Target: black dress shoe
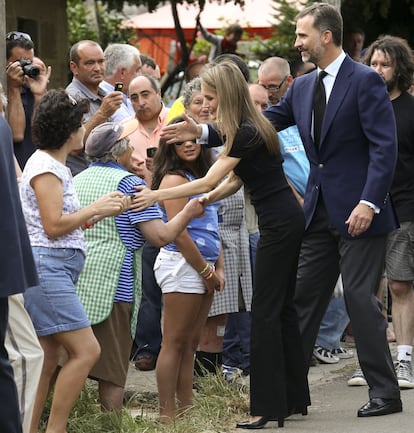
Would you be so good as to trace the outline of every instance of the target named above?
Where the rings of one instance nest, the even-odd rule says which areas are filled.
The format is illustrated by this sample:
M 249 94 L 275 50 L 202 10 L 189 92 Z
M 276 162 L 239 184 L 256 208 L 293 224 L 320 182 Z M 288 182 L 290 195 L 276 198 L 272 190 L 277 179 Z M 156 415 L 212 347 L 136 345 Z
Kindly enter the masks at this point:
M 261 429 L 266 425 L 268 421 L 278 421 L 278 427 L 283 427 L 284 425 L 284 420 L 283 418 L 279 418 L 267 416 L 262 416 L 257 420 L 252 422 L 248 421 L 240 422 L 236 424 L 237 429 L 238 428 L 247 429 Z
M 363 406 L 358 410 L 357 417 L 365 417 L 386 415 L 394 413 L 402 412 L 402 403 L 400 399 L 392 399 L 372 398 Z

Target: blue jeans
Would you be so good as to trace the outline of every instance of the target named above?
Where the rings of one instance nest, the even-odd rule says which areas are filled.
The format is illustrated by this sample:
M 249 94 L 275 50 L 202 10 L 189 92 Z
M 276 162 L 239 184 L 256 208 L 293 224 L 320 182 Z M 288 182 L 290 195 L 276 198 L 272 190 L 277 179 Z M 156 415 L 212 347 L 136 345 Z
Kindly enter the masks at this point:
M 161 290 L 156 281 L 154 275 L 153 266 L 159 249 L 146 242 L 143 248 L 142 257 L 142 297 L 138 313 L 136 332 L 134 343 L 136 347 L 136 352 L 134 358 L 140 355 L 148 354 L 157 357 L 159 353 L 162 339 L 161 322 L 162 298 Z
M 349 317 L 347 312 L 343 295 L 336 297 L 332 297 L 328 305 L 328 307 L 321 322 L 319 332 L 316 340 L 316 344 L 328 350 L 338 349 L 340 345 L 340 339 L 345 329 L 349 322 Z
M 223 342 L 223 353 L 222 357 L 224 365 L 241 368 L 245 374 L 249 374 L 250 368 L 250 340 L 251 318 L 251 312 L 236 312 L 228 314 L 225 331 Z

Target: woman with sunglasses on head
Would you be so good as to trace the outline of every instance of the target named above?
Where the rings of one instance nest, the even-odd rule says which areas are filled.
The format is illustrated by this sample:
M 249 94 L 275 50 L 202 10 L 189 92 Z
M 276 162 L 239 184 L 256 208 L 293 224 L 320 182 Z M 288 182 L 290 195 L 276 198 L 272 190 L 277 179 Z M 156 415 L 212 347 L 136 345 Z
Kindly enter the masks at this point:
M 206 69 L 201 75 L 203 96 L 218 107 L 217 117 L 221 121 L 216 125 L 224 139 L 224 151 L 205 176 L 190 183 L 172 188 L 153 191 L 143 189 L 137 196 L 135 205 L 138 209 L 158 200 L 166 200 L 211 191 L 203 198 L 206 204 L 227 196 L 239 189 L 243 182 L 249 193 L 259 219 L 260 237 L 256 257 L 255 284 L 252 303 L 251 356 L 250 363 L 250 421 L 238 423 L 237 427 L 245 429 L 255 429 L 264 427 L 268 421 L 277 419 L 279 426 L 283 427 L 285 418 L 295 413 L 306 414 L 310 401 L 305 360 L 301 349 L 302 345 L 297 316 L 293 301 L 295 289 L 298 258 L 304 227 L 303 211 L 293 194 L 284 175 L 277 137 L 271 124 L 257 111 L 250 96 L 248 86 L 240 71 L 234 64 L 224 62 Z M 164 135 L 170 138 L 169 142 L 176 142 L 174 125 L 170 125 Z M 199 126 L 186 129 L 186 138 L 195 137 Z M 219 184 L 226 175 L 227 179 Z
M 108 193 L 82 209 L 74 189 L 72 176 L 65 164 L 67 156 L 73 151 L 83 148 L 84 128 L 81 121 L 88 108 L 88 103 L 82 100 L 78 103 L 63 90 L 51 90 L 41 100 L 34 114 L 32 133 L 38 149 L 29 159 L 22 174 L 20 189 L 22 206 L 41 285 L 28 288 L 24 294 L 25 306 L 32 320 L 41 345 L 44 351 L 44 361 L 35 403 L 30 433 L 37 433 L 42 413 L 58 363 L 61 346 L 69 357 L 57 375 L 46 432 L 65 433 L 69 414 L 83 386 L 90 370 L 99 357 L 100 348 L 90 326 L 90 322 L 76 293 L 75 285 L 84 263 L 86 248 L 83 230 L 105 217 L 116 215 L 124 211 L 130 205 L 130 199 L 116 191 Z
M 224 275 L 218 230 L 217 204 L 205 207 L 205 216 L 192 220 L 184 231 L 170 244 L 162 248 L 154 264 L 155 277 L 163 293 L 164 318 L 163 327 L 163 340 L 161 350 L 157 360 L 156 371 L 159 399 L 160 419 L 162 423 L 171 423 L 176 415 L 179 415 L 192 406 L 194 356 L 199 340 L 201 332 L 207 318 L 215 290 L 221 291 L 224 287 Z M 211 150 L 190 141 L 169 145 L 162 139 L 154 160 L 152 189 L 167 188 L 190 183 L 206 174 L 213 161 Z M 165 220 L 170 220 L 188 203 L 188 198 L 160 201 Z M 172 123 L 182 121 L 181 117 L 171 120 Z

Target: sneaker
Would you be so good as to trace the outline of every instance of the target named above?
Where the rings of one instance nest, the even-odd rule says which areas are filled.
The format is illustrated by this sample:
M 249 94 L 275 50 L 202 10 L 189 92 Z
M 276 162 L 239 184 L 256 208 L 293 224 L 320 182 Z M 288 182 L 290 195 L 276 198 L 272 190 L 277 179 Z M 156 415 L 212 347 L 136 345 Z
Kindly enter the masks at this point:
M 367 386 L 367 382 L 362 371 L 362 370 L 359 365 L 358 366 L 355 370 L 352 376 L 348 381 L 347 384 L 350 386 Z
M 235 381 L 236 379 L 241 377 L 242 375 L 242 370 L 236 367 L 223 364 L 222 367 L 222 373 L 226 381 L 231 382 Z
M 396 373 L 399 386 L 402 389 L 410 388 L 414 388 L 414 378 L 412 370 L 412 366 L 411 361 L 408 361 L 402 360 L 397 362 L 396 369 Z
M 353 357 L 354 355 L 353 351 L 348 349 L 346 349 L 340 346 L 339 348 L 335 349 L 332 350 L 332 354 L 340 359 L 348 359 Z
M 318 345 L 315 345 L 313 350 L 313 354 L 318 361 L 322 363 L 331 364 L 338 363 L 340 359 L 336 356 L 332 354 L 332 352 Z

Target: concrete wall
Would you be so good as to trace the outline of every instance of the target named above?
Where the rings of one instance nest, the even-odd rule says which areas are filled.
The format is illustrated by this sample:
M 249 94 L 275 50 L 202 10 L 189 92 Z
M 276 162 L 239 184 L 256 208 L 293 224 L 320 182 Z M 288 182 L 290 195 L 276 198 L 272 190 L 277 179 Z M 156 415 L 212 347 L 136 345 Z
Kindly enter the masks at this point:
M 5 33 L 15 30 L 25 32 L 30 34 L 35 45 L 35 55 L 41 58 L 46 64 L 52 66 L 52 73 L 49 88 L 66 87 L 68 76 L 68 52 L 67 31 L 66 8 L 66 0 L 5 0 L 6 24 Z

